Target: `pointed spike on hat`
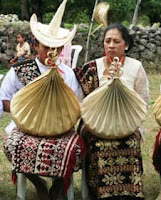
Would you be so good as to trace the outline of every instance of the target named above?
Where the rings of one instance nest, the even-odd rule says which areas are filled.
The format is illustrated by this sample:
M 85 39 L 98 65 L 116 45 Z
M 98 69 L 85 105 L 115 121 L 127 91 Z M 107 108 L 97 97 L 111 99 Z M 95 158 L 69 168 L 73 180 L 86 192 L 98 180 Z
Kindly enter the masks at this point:
M 37 17 L 35 14 L 32 15 L 30 21 L 30 27 L 32 32 L 36 39 L 44 45 L 48 47 L 54 48 L 63 46 L 72 40 L 76 32 L 77 27 L 75 24 L 74 27 L 71 31 L 67 29 L 59 27 L 61 26 L 61 24 L 62 18 L 64 13 L 65 7 L 67 0 L 63 0 L 62 4 L 60 6 L 54 16 L 49 25 L 38 22 Z
M 62 20 L 62 19 L 64 12 L 66 4 L 68 0 L 63 0 L 63 1 L 57 10 L 57 11 L 53 17 L 53 18 L 50 23 L 49 26 L 48 33 L 54 36 L 56 36 L 60 27 Z

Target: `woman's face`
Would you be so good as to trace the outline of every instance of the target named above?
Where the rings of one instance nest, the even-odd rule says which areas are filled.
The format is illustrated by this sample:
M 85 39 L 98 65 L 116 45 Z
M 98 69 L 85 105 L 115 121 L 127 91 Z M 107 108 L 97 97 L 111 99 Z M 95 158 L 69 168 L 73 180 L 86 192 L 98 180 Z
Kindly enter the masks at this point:
M 121 33 L 120 32 L 117 28 L 109 30 L 106 33 L 104 40 L 104 45 L 105 53 L 112 58 L 114 58 L 116 56 L 120 58 L 124 55 L 125 51 L 125 48 L 128 48 L 128 45 L 127 45 L 122 37 Z

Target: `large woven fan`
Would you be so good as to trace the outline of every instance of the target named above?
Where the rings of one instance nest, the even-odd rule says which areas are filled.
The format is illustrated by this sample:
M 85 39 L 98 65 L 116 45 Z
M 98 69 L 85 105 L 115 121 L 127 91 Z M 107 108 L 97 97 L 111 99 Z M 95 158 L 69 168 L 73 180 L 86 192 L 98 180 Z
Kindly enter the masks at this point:
M 80 109 L 79 104 L 77 98 L 74 93 L 65 83 L 63 79 L 56 68 L 52 68 L 32 82 L 20 90 L 13 98 L 11 102 L 11 113 L 15 122 L 20 129 L 26 133 L 33 135 L 44 136 L 50 136 L 63 134 L 75 125 L 80 115 Z
M 100 24 L 102 24 L 105 28 L 108 24 L 107 23 L 107 16 L 110 6 L 107 2 L 100 2 L 102 3 L 98 3 L 95 9 L 94 17 L 97 23 Z
M 161 95 L 160 95 L 155 102 L 153 106 L 153 113 L 155 116 L 155 118 L 158 124 L 161 125 Z
M 131 90 L 124 86 L 120 80 L 121 79 L 113 79 L 112 84 L 105 84 L 100 87 L 93 92 L 84 99 L 81 110 L 83 120 L 87 128 L 95 135 L 101 138 L 110 139 L 114 139 L 126 137 L 136 131 L 145 119 L 147 108 L 146 110 L 146 105 L 142 98 L 134 91 Z

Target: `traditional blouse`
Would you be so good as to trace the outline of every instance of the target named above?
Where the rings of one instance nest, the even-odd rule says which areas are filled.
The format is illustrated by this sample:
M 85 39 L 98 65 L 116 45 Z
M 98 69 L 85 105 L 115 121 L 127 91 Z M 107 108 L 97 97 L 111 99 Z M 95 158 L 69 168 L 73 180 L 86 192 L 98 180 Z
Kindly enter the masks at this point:
M 123 65 L 123 74 L 120 79 L 121 79 L 128 88 L 134 90 L 143 98 L 146 103 L 148 103 L 149 93 L 149 86 L 147 77 L 144 69 L 141 62 L 135 59 L 127 57 L 126 56 Z M 83 90 L 85 96 L 91 93 L 92 91 L 106 82 L 111 81 L 107 79 L 106 75 L 103 75 L 104 71 L 106 68 L 103 59 L 104 57 L 91 61 L 87 63 L 83 66 L 82 67 L 78 67 L 74 70 L 81 86 Z
M 148 103 L 149 94 L 149 90 L 147 77 L 144 69 L 141 62 L 135 59 L 129 57 L 125 57 L 125 60 L 123 64 L 123 74 L 120 78 L 121 81 L 130 89 L 134 90 L 143 98 L 146 103 Z M 97 69 L 98 73 L 99 82 L 100 86 L 104 83 L 109 81 L 111 80 L 107 79 L 106 75 L 103 75 L 104 71 L 106 68 L 102 58 L 96 60 Z

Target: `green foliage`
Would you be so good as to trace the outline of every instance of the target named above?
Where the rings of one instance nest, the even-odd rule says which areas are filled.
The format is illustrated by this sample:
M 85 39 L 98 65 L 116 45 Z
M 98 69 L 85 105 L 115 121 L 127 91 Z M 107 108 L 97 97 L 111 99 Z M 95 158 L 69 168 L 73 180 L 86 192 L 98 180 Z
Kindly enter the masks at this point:
M 64 28 L 65 28 L 69 29 L 73 27 L 73 24 L 69 23 L 64 23 Z
M 124 21 L 122 21 L 122 23 L 125 27 L 129 27 L 131 23 L 130 21 L 126 20 Z
M 157 22 L 161 22 L 161 4 L 160 0 L 148 0 L 144 1 L 142 0 L 141 6 L 139 7 L 141 7 L 141 11 L 143 14 L 148 16 L 152 25 L 154 23 Z
M 49 24 L 49 23 L 51 20 L 53 16 L 53 12 L 48 12 L 50 13 L 45 13 L 43 17 L 43 23 L 48 24 Z
M 78 24 L 83 23 L 90 23 L 90 20 L 91 16 L 89 16 L 87 8 L 84 8 L 80 9 L 76 8 L 75 10 L 71 10 L 71 12 L 69 12 L 64 16 L 65 20 L 64 20 L 65 22 Z
M 138 23 L 136 24 L 140 25 L 145 26 L 150 26 L 150 20 L 148 16 L 144 15 L 140 16 L 138 18 Z
M 4 74 L 5 75 L 8 71 L 9 69 L 4 67 L 1 63 L 0 65 L 0 74 Z
M 56 11 L 62 0 L 52 1 L 54 0 L 24 0 L 26 1 L 18 0 L 0 0 L 0 13 L 6 14 L 10 13 L 14 13 L 18 15 L 21 20 L 21 2 L 28 2 L 28 9 L 30 17 L 34 11 L 36 6 L 40 5 L 40 9 L 37 10 L 37 12 L 41 11 L 40 13 L 36 13 L 37 15 L 39 14 L 40 19 L 43 19 L 44 23 L 49 23 L 53 15 Z M 85 23 L 89 24 L 90 22 L 94 7 L 95 1 L 87 0 L 83 0 L 79 1 L 75 0 L 68 0 L 66 7 L 65 14 L 62 20 L 67 23 Z M 108 19 L 109 23 L 118 22 L 122 22 L 126 24 L 131 24 L 134 12 L 138 0 L 102 0 L 110 4 L 110 9 L 108 15 Z M 140 5 L 139 10 L 138 16 L 141 24 L 152 24 L 155 22 L 161 22 L 161 5 L 160 0 L 142 0 Z
M 136 4 L 137 3 L 133 0 L 118 0 L 120 1 L 116 0 L 106 0 L 107 3 L 109 3 L 110 7 L 108 18 L 109 18 L 110 23 L 126 21 L 130 21 L 131 22 L 133 14 Z
M 0 13 L 7 14 L 15 14 L 20 15 L 21 13 L 20 7 L 21 3 L 21 0 L 0 0 Z

